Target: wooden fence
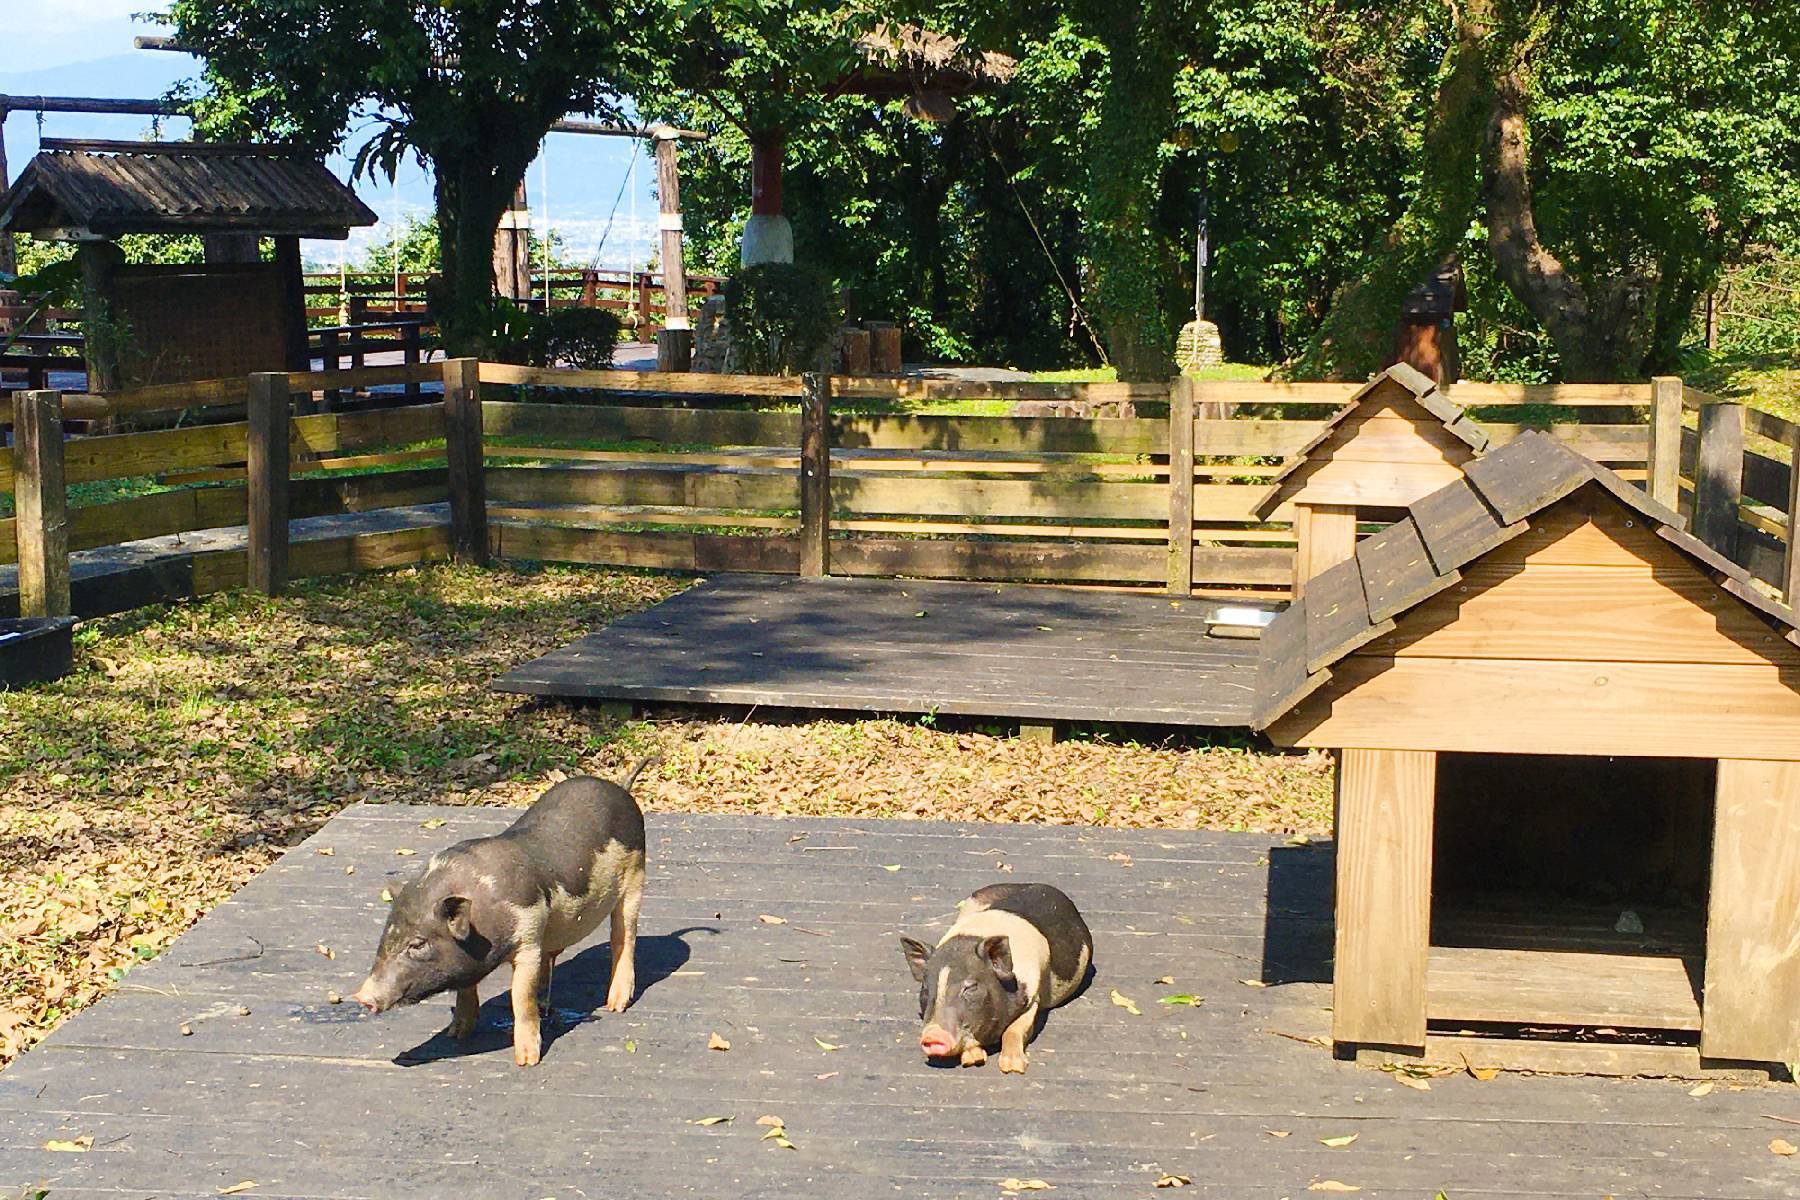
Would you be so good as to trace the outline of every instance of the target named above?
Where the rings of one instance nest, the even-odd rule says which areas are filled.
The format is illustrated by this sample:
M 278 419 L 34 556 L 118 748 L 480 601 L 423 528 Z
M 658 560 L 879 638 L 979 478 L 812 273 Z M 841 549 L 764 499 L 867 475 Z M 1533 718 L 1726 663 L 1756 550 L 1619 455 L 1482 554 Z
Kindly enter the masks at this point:
M 0 492 L 18 490 L 18 517 L 0 520 L 0 563 L 21 560 L 21 605 L 55 604 L 70 552 L 160 536 L 247 525 L 242 542 L 202 551 L 193 565 L 194 591 L 244 583 L 277 591 L 288 577 L 453 554 L 703 571 L 735 570 L 1002 580 L 1166 588 L 1183 596 L 1285 598 L 1295 553 L 1289 514 L 1255 515 L 1285 459 L 1309 444 L 1354 385 L 1178 381 L 1170 386 L 1003 383 L 813 376 L 800 378 L 550 370 L 459 360 L 439 365 L 264 376 L 101 397 L 21 393 L 14 463 L 0 465 Z M 1700 532 L 1785 594 L 1796 574 L 1786 536 L 1795 478 L 1786 458 L 1800 433 L 1789 423 L 1661 380 L 1644 384 L 1531 387 L 1462 383 L 1448 395 L 1475 412 L 1495 443 L 1539 427 L 1691 513 Z M 40 433 L 62 415 L 111 415 L 244 403 L 245 420 L 63 441 Z M 294 395 L 357 386 L 418 383 L 441 377 L 444 399 L 371 412 L 299 415 Z M 290 520 L 437 503 L 426 526 L 289 541 Z M 933 411 L 935 401 L 1059 400 L 1123 406 L 1119 416 L 966 416 Z M 66 496 L 103 480 L 151 480 L 175 490 L 68 506 Z M 26 578 L 51 580 L 47 597 L 23 595 Z

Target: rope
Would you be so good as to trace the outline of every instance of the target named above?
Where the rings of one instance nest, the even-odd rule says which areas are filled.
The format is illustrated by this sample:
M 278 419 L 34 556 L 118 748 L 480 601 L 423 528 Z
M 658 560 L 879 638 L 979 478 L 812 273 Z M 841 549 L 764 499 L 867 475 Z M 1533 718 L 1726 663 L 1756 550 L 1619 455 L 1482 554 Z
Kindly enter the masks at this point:
M 641 150 L 641 142 L 634 139 L 633 144 L 632 156 L 622 180 L 606 224 L 602 231 L 589 265 L 589 270 L 598 270 L 601 254 L 609 236 L 627 189 L 633 177 L 632 169 Z

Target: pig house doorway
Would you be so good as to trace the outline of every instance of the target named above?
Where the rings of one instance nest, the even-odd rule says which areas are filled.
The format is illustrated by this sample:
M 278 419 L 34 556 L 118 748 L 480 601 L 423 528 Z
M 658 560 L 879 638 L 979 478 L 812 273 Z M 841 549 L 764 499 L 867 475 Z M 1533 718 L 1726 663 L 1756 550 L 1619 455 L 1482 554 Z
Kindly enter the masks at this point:
M 1681 960 L 1697 1007 L 1701 998 L 1717 768 L 1715 760 L 1444 753 L 1438 759 L 1433 840 L 1431 946 L 1490 950 L 1563 952 Z M 1494 958 L 1496 976 L 1504 972 L 1507 959 Z

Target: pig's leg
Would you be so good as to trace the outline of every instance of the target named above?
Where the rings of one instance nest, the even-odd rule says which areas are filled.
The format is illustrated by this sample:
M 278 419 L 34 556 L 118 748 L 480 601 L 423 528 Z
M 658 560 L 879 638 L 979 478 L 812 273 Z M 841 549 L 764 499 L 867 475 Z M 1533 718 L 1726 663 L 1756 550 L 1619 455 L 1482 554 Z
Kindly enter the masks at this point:
M 540 1014 L 536 996 L 543 977 L 543 955 L 537 946 L 525 946 L 514 955 L 511 994 L 514 1023 L 515 1064 L 522 1067 L 536 1065 L 541 1057 Z
M 984 1048 L 979 1045 L 972 1045 L 963 1051 L 959 1060 L 961 1066 L 967 1067 L 983 1065 L 988 1057 Z
M 1004 1073 L 1024 1073 L 1027 1068 L 1026 1042 L 1034 1026 L 1038 1013 L 1038 1005 L 1034 1002 L 1002 1033 L 1001 1050 L 998 1059 L 1000 1070 Z
M 611 1012 L 623 1012 L 632 1001 L 635 991 L 635 950 L 639 916 L 643 895 L 644 873 L 641 864 L 629 870 L 624 881 L 620 898 L 612 914 L 611 937 L 612 968 L 608 994 L 604 1009 Z
M 466 1040 L 475 1034 L 478 1022 L 479 1002 L 476 986 L 472 986 L 457 990 L 452 1021 L 446 1031 L 450 1036 L 458 1040 Z

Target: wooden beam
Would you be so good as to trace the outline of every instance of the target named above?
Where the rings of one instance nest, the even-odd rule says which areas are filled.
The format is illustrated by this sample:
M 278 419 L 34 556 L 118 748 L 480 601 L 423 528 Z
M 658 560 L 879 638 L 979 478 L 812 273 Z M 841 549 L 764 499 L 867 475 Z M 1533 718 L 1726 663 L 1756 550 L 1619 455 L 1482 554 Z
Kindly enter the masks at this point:
M 1429 752 L 1348 749 L 1338 754 L 1336 948 L 1334 974 L 1333 1038 L 1336 1043 L 1423 1049 L 1425 1045 L 1436 755 Z
M 1303 594 L 1305 582 L 1355 555 L 1357 521 L 1355 507 L 1343 505 L 1320 505 L 1300 503 L 1295 505 L 1294 526 L 1296 541 L 1294 592 L 1296 598 Z
M 1683 384 L 1679 377 L 1660 376 L 1652 379 L 1650 434 L 1647 489 L 1651 498 L 1672 510 L 1678 510 L 1681 447 L 1682 439 Z
M 187 106 L 164 100 L 109 99 L 104 98 L 3 94 L 0 98 L 0 108 L 26 112 L 42 112 L 165 116 L 185 116 L 190 113 Z
M 1693 531 L 1702 541 L 1728 558 L 1736 558 L 1738 513 L 1742 498 L 1744 462 L 1744 405 L 1735 402 L 1721 401 L 1703 406 L 1700 411 L 1698 452 L 1696 457 Z
M 682 217 L 680 206 L 678 156 L 680 143 L 672 131 L 656 136 L 655 149 L 665 306 L 664 326 L 657 336 L 657 370 L 684 373 L 691 368 L 693 341 L 687 299 Z
M 1788 470 L 1787 526 L 1785 531 L 1783 567 L 1780 581 L 1784 600 L 1790 607 L 1800 604 L 1800 519 L 1796 519 L 1800 511 L 1800 427 L 1789 426 L 1787 439 L 1788 447 L 1792 456 Z
M 822 374 L 810 373 L 803 376 L 800 475 L 801 549 L 799 574 L 821 578 L 829 573 L 831 484 L 830 479 L 830 377 Z
M 1179 596 L 1187 596 L 1192 592 L 1194 531 L 1193 527 L 1195 431 L 1195 385 L 1193 380 L 1183 377 L 1175 381 L 1170 391 L 1169 468 L 1168 591 Z
M 289 562 L 289 504 L 291 417 L 287 374 L 271 372 L 250 375 L 247 408 L 247 583 L 251 589 L 273 597 L 286 588 Z
M 14 399 L 13 483 L 15 504 L 20 616 L 30 617 L 61 616 L 71 613 L 66 485 L 64 475 L 61 393 L 51 390 L 17 392 Z
M 483 439 L 483 413 L 478 381 L 479 365 L 476 359 L 451 359 L 444 363 L 444 416 L 451 525 L 452 557 L 457 561 L 485 567 L 489 560 Z
M 1718 765 L 1713 857 L 1700 1051 L 1706 1058 L 1777 1062 L 1800 1062 L 1800 763 L 1723 759 Z

